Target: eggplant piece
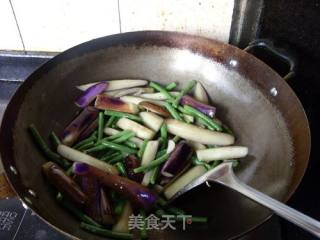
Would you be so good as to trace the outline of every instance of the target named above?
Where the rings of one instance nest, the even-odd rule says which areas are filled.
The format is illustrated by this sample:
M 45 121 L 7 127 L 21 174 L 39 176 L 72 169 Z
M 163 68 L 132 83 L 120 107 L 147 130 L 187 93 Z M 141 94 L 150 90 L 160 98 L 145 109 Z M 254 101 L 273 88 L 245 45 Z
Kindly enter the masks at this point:
M 206 115 L 212 118 L 214 117 L 216 112 L 216 108 L 212 106 L 199 101 L 189 96 L 186 95 L 181 98 L 180 103 L 183 105 L 188 105 L 196 109 Z
M 82 192 L 80 188 L 74 180 L 65 174 L 65 172 L 56 164 L 52 162 L 47 162 L 42 166 L 42 170 L 48 181 L 48 182 L 54 186 L 61 192 L 69 199 L 79 205 L 81 205 L 85 204 L 87 200 L 87 196 Z
M 87 195 L 88 199 L 85 205 L 85 210 L 86 214 L 99 223 L 106 225 L 110 225 L 114 224 L 115 220 L 112 214 L 113 212 L 111 202 L 107 196 L 104 190 L 97 180 L 98 179 L 90 177 L 84 176 L 79 176 L 78 181 L 83 192 Z
M 62 137 L 62 143 L 68 146 L 70 146 L 77 141 L 80 136 L 84 130 L 90 126 L 97 118 L 98 114 L 98 110 L 93 107 L 89 106 L 89 107 L 84 108 L 82 112 L 67 126 L 63 132 Z
M 148 128 L 143 125 L 136 123 L 136 122 L 126 118 L 121 118 L 121 119 L 117 121 L 116 126 L 123 130 L 128 130 L 133 131 L 136 135 L 138 137 L 144 139 L 151 139 L 154 137 L 155 133 L 154 131 Z
M 118 98 L 111 97 L 104 95 L 98 95 L 95 102 L 95 107 L 102 110 L 110 110 L 129 113 L 135 114 L 139 112 L 138 106 L 135 104 L 131 103 L 127 103 Z
M 144 87 L 137 87 L 135 88 L 129 88 L 117 90 L 109 91 L 105 92 L 104 94 L 108 96 L 116 97 L 120 97 L 130 95 L 137 96 L 144 93 L 153 93 L 154 91 L 154 89 L 152 88 Z
M 193 167 L 183 174 L 167 187 L 165 189 L 163 193 L 166 198 L 169 199 L 175 195 L 179 190 L 183 188 L 191 182 L 202 175 L 207 171 L 205 167 L 202 165 L 198 165 Z
M 119 173 L 116 167 L 112 165 L 95 158 L 82 152 L 67 146 L 60 144 L 57 149 L 58 153 L 65 158 L 75 162 L 83 162 L 91 165 L 100 169 L 105 172 L 118 175 Z
M 163 107 L 146 101 L 143 101 L 139 103 L 139 105 L 140 107 L 146 109 L 144 110 L 150 111 L 166 118 L 170 117 L 171 116 L 169 112 Z
M 108 85 L 108 83 L 106 82 L 100 82 L 96 84 L 91 86 L 87 89 L 76 99 L 75 104 L 79 107 L 83 108 L 89 105 L 96 97 L 107 89 Z
M 143 123 L 148 127 L 154 131 L 157 132 L 159 131 L 163 123 L 164 119 L 156 114 L 151 112 L 140 112 L 139 115 L 142 119 Z
M 133 169 L 140 167 L 140 162 L 135 155 L 129 155 L 124 159 L 124 163 L 129 180 L 130 179 L 136 182 L 141 183 L 141 182 L 143 178 L 143 173 L 134 173 Z
M 194 98 L 199 101 L 207 104 L 209 101 L 207 94 L 203 86 L 198 82 L 195 87 L 194 92 Z
M 79 141 L 83 140 L 91 135 L 98 127 L 98 118 L 95 119 L 97 120 L 95 120 L 84 130 L 83 131 L 80 135 L 78 139 Z
M 194 152 L 193 148 L 185 141 L 180 141 L 173 151 L 171 153 L 168 159 L 163 166 L 161 170 L 161 174 L 166 177 L 172 178 L 178 174 L 190 164 L 190 160 Z
M 146 80 L 134 79 L 124 79 L 120 80 L 113 80 L 107 81 L 108 83 L 108 91 L 123 89 L 128 88 L 143 86 L 148 84 L 148 81 Z M 76 87 L 79 89 L 83 91 L 87 90 L 87 89 L 96 84 L 100 82 L 96 82 L 94 83 L 90 83 L 78 86 Z
M 248 147 L 242 146 L 228 146 L 226 147 L 220 147 L 197 150 L 196 153 L 199 160 L 207 162 L 215 161 L 219 160 L 228 159 L 242 158 L 248 155 Z
M 135 205 L 144 209 L 148 211 L 153 208 L 158 198 L 157 194 L 142 185 L 127 178 L 115 175 L 109 174 L 99 169 L 84 163 L 76 162 L 73 166 L 73 171 L 76 175 L 83 176 L 95 177 L 103 186 L 113 190 L 128 199 Z
M 188 124 L 178 120 L 172 119 L 166 119 L 165 122 L 166 123 L 168 128 L 168 132 L 174 135 L 176 135 L 187 140 L 189 140 L 197 142 L 204 144 L 213 145 L 230 145 L 234 143 L 235 139 L 235 137 L 229 134 L 224 133 L 220 132 L 216 132 L 198 127 L 192 124 Z

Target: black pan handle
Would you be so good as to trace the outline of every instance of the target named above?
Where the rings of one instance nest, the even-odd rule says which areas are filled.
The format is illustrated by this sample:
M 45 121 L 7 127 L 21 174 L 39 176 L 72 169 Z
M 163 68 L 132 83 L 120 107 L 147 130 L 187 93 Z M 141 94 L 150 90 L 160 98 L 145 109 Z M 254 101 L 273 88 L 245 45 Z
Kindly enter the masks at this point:
M 289 65 L 289 72 L 283 77 L 286 81 L 287 80 L 291 78 L 296 74 L 297 64 L 297 59 L 295 55 L 291 52 L 290 52 L 286 49 L 275 46 L 273 42 L 267 39 L 258 39 L 249 43 L 249 44 L 244 50 L 248 52 L 249 51 L 258 48 L 263 48 L 271 53 L 277 57 L 281 59 Z

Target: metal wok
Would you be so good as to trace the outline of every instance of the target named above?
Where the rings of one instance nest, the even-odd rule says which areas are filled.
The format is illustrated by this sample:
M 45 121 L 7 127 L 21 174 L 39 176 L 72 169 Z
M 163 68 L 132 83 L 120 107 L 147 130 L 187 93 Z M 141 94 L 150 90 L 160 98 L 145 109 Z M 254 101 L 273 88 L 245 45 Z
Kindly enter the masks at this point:
M 7 107 L 2 123 L 0 135 L 0 148 L 2 161 L 9 181 L 21 199 L 47 222 L 65 234 L 82 239 L 103 239 L 79 229 L 79 222 L 57 204 L 52 189 L 44 180 L 41 173 L 41 165 L 46 161 L 33 144 L 26 130 L 29 124 L 34 123 L 45 137 L 52 129 L 60 134 L 65 126 L 74 116 L 78 109 L 72 102 L 79 93 L 75 86 L 84 83 L 110 79 L 134 78 L 154 80 L 163 84 L 175 81 L 181 83 L 194 78 L 203 84 L 218 110 L 217 116 L 224 120 L 234 131 L 237 137 L 237 144 L 249 146 L 250 156 L 243 160 L 237 174 L 240 179 L 255 188 L 281 201 L 286 201 L 294 192 L 303 176 L 308 162 L 310 147 L 310 136 L 308 122 L 301 104 L 294 93 L 283 79 L 269 67 L 251 55 L 235 47 L 206 38 L 171 32 L 146 31 L 121 34 L 104 37 L 81 44 L 60 54 L 35 71 L 20 87 Z M 272 213 L 268 210 L 230 190 L 218 185 L 210 187 L 203 186 L 181 198 L 177 203 L 193 214 L 209 216 L 211 221 L 206 225 L 193 224 L 184 231 L 175 230 L 155 231 L 151 233 L 150 239 L 227 239 L 236 237 L 254 228 L 269 218 Z

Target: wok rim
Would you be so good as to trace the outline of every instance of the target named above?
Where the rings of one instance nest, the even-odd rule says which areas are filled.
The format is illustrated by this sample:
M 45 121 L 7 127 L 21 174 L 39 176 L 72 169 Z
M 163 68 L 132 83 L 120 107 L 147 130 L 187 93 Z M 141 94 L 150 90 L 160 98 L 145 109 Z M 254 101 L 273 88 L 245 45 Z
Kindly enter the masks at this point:
M 27 191 L 20 191 L 22 182 L 15 180 L 16 176 L 11 172 L 10 156 L 8 156 L 8 151 L 12 153 L 13 149 L 9 150 L 5 148 L 8 146 L 12 148 L 13 144 L 8 143 L 5 133 L 8 131 L 12 133 L 14 128 L 10 129 L 6 129 L 6 127 L 9 123 L 11 110 L 16 118 L 20 108 L 15 107 L 17 100 L 20 104 L 24 101 L 19 101 L 20 95 L 24 98 L 27 92 L 27 85 L 31 86 L 39 80 L 39 76 L 52 69 L 64 60 L 69 60 L 76 56 L 78 57 L 82 54 L 90 53 L 94 49 L 104 43 L 108 43 L 112 45 L 114 40 L 120 38 L 140 37 L 145 38 L 148 43 L 150 36 L 154 38 L 164 38 L 177 37 L 178 39 L 189 40 L 194 40 L 213 44 L 217 44 L 243 54 L 252 59 L 265 68 L 277 75 L 283 82 L 287 91 L 296 100 L 297 106 L 306 124 L 306 158 L 303 167 L 300 171 L 301 173 L 291 191 L 287 193 L 285 197 L 281 202 L 286 203 L 296 191 L 300 184 L 306 172 L 310 160 L 311 144 L 311 135 L 309 122 L 305 111 L 301 102 L 287 82 L 274 70 L 269 66 L 254 56 L 232 45 L 218 41 L 217 40 L 192 34 L 170 31 L 136 31 L 132 32 L 120 33 L 105 36 L 87 41 L 72 47 L 58 54 L 43 64 L 29 75 L 16 91 L 10 100 L 5 110 L 1 124 L 0 131 L 0 158 L 3 164 L 6 177 L 11 187 L 22 202 L 36 214 L 39 218 L 59 232 L 74 239 L 79 239 L 79 238 L 61 229 L 42 217 L 40 211 L 36 210 L 34 206 L 23 198 L 28 195 Z M 274 213 L 271 210 L 270 213 L 264 218 L 245 231 L 227 239 L 237 239 L 251 232 L 266 222 L 272 217 Z M 175 46 L 170 46 L 169 42 L 169 48 L 178 48 Z M 207 55 L 200 51 L 200 54 L 209 57 Z M 151 41 L 151 45 L 155 45 Z M 193 52 L 199 52 L 191 50 Z M 13 142 L 13 139 L 9 139 Z

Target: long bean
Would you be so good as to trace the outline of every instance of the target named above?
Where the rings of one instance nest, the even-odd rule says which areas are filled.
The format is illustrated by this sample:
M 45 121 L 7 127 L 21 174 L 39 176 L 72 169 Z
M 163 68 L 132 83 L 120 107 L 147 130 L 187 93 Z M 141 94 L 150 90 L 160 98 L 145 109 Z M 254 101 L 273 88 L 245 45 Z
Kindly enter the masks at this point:
M 153 169 L 151 174 L 150 183 L 151 185 L 155 185 L 160 169 L 160 168 L 158 165 L 157 167 Z
M 143 172 L 153 169 L 158 166 L 165 162 L 168 159 L 169 155 L 167 152 L 166 154 L 165 154 L 158 158 L 152 161 L 148 164 L 144 165 L 134 169 L 134 172 L 137 173 Z
M 233 132 L 227 125 L 223 124 L 222 125 L 222 131 L 234 136 L 234 133 Z
M 156 155 L 156 158 L 158 158 L 165 154 L 167 151 L 167 149 L 163 149 L 159 151 L 158 151 Z
M 168 131 L 167 126 L 164 122 L 164 125 L 163 123 L 160 129 L 160 135 L 161 137 L 164 141 L 165 142 L 167 141 L 168 135 Z
M 188 82 L 185 86 L 179 93 L 176 97 L 174 101 L 173 100 L 173 105 L 177 107 L 182 97 L 190 91 L 191 91 L 194 86 L 196 85 L 197 81 L 193 80 L 192 80 Z
M 49 136 L 50 139 L 55 150 L 56 150 L 59 144 L 61 144 L 61 142 L 57 135 L 56 136 L 55 132 L 52 131 Z
M 204 114 L 196 109 L 190 106 L 186 105 L 185 104 L 184 109 L 189 112 L 189 114 L 202 119 L 203 120 L 209 125 L 216 129 L 218 131 L 222 131 L 222 127 L 218 124 L 215 121 Z
M 77 150 L 82 151 L 90 148 L 94 146 L 96 144 L 94 143 L 96 142 L 93 141 L 89 142 L 85 144 L 84 144 L 77 149 Z
M 104 114 L 112 117 L 123 118 L 127 118 L 138 122 L 142 122 L 142 121 L 141 117 L 137 116 L 133 114 L 126 113 L 109 110 L 106 110 L 104 113 Z
M 112 141 L 123 136 L 124 135 L 131 133 L 133 132 L 129 130 L 125 130 L 123 131 L 122 131 L 108 137 L 102 139 L 101 141 L 106 141 L 104 140 Z
M 197 117 L 196 119 L 199 123 L 203 125 L 203 127 L 207 127 L 209 130 L 216 131 L 216 128 L 214 127 L 211 126 L 213 125 L 208 124 L 206 121 L 201 118 Z
M 99 112 L 98 123 L 98 135 L 97 142 L 98 142 L 102 139 L 103 135 L 104 125 L 104 116 L 103 112 Z
M 175 136 L 173 139 L 173 140 L 176 144 L 180 139 L 180 137 L 179 136 Z
M 117 162 L 115 165 L 119 171 L 119 173 L 123 176 L 127 176 L 127 175 L 124 164 L 121 162 Z
M 119 144 L 107 141 L 102 141 L 102 143 L 101 144 L 107 147 L 108 148 L 109 148 L 120 151 L 120 152 L 124 152 L 129 154 L 133 154 L 137 153 L 137 150 L 135 149 L 130 148 Z
M 170 91 L 174 89 L 177 85 L 175 82 L 171 82 L 171 83 L 165 86 L 165 89 L 168 91 Z
M 82 222 L 80 225 L 81 228 L 92 233 L 105 237 L 110 238 L 121 239 L 125 239 L 125 240 L 129 239 L 133 239 L 133 234 L 127 233 L 117 232 L 109 230 L 104 228 L 98 227 Z
M 149 85 L 149 86 L 153 88 L 159 92 L 160 92 L 167 97 L 169 101 L 174 101 L 175 99 L 167 90 L 160 85 L 154 82 L 150 82 Z
M 195 156 L 193 157 L 192 158 L 192 163 L 195 165 L 202 165 L 208 170 L 209 170 L 213 167 L 211 165 L 205 162 L 200 160 Z
M 95 141 L 96 141 L 96 138 L 98 138 L 94 135 L 91 136 L 79 142 L 75 145 L 74 144 L 73 148 L 78 149 L 84 145 L 90 142 Z
M 123 144 L 131 148 L 135 148 L 133 149 L 137 148 L 137 144 L 129 140 L 123 143 Z
M 121 143 L 126 141 L 131 138 L 135 136 L 135 133 L 134 132 L 130 132 L 126 134 L 125 134 L 118 138 L 112 141 L 115 143 Z
M 113 157 L 113 158 L 110 159 L 108 163 L 110 164 L 114 164 L 124 159 L 124 155 L 121 153 L 117 154 L 119 155 Z
M 36 128 L 32 123 L 29 127 L 30 132 L 32 137 L 34 141 L 40 149 L 44 155 L 45 156 L 52 161 L 58 164 L 64 168 L 65 169 L 69 168 L 71 165 L 72 164 L 56 153 L 50 150 L 50 149 L 41 136 Z
M 143 143 L 140 148 L 138 152 L 138 155 L 139 159 L 142 159 L 143 154 L 145 150 L 146 146 L 148 142 L 148 141 L 146 138 L 143 142 Z
M 91 148 L 88 149 L 83 152 L 87 153 L 91 153 L 101 151 L 107 149 L 108 147 L 104 145 L 100 144 L 101 145 L 96 145 Z
M 111 116 L 108 120 L 106 124 L 106 127 L 111 127 L 114 122 L 118 119 L 116 116 Z
M 182 119 L 179 114 L 170 103 L 166 102 L 165 105 L 164 105 L 171 115 L 172 117 L 178 120 L 182 121 Z
M 109 161 L 114 157 L 119 155 L 119 152 L 110 153 L 114 151 L 113 150 L 111 150 L 109 151 L 99 159 L 102 161 L 106 161 L 107 162 Z
M 77 207 L 73 206 L 70 202 L 63 198 L 63 197 L 59 192 L 57 196 L 57 201 L 65 208 L 68 210 L 76 217 L 80 220 L 88 224 L 90 224 L 97 227 L 102 227 L 101 225 L 97 223 L 91 218 L 79 210 L 78 209 Z

